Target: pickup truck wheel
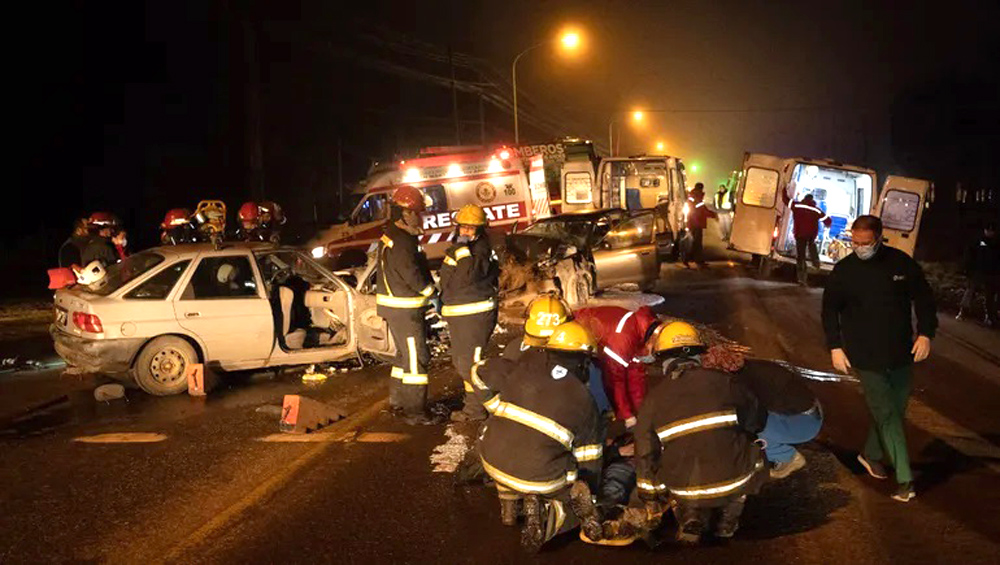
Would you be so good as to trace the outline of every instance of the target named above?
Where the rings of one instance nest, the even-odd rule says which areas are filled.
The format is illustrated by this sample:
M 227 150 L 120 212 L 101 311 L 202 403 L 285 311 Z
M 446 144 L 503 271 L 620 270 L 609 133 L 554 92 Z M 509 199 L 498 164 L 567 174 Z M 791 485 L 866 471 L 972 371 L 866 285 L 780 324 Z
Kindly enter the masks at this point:
M 167 396 L 181 393 L 187 390 L 187 367 L 199 362 L 198 354 L 190 343 L 181 338 L 173 336 L 161 336 L 148 343 L 137 356 L 132 373 L 137 384 L 147 393 L 158 396 Z

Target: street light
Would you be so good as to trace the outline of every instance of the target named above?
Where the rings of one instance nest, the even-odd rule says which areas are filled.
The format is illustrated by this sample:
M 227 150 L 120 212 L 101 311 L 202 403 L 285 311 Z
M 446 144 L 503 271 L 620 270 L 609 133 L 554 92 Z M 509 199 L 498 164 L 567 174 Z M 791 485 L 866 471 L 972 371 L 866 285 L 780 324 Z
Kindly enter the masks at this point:
M 610 156 L 614 156 L 615 152 L 614 148 L 613 125 L 618 122 L 613 116 L 609 123 L 609 150 Z M 631 116 L 634 122 L 641 123 L 644 118 L 644 112 L 641 110 L 635 110 L 631 112 Z
M 633 120 L 637 122 L 641 122 L 644 118 L 644 114 L 642 110 L 637 110 L 632 113 Z
M 516 66 L 521 57 L 531 51 L 552 43 L 558 42 L 566 52 L 572 52 L 579 48 L 581 41 L 581 37 L 577 32 L 571 31 L 565 31 L 558 39 L 534 45 L 520 52 L 514 59 L 512 63 L 512 81 L 515 145 L 519 145 L 519 128 L 517 98 L 517 79 Z
M 659 152 L 663 152 L 665 149 L 665 144 L 661 141 L 656 143 L 656 150 Z

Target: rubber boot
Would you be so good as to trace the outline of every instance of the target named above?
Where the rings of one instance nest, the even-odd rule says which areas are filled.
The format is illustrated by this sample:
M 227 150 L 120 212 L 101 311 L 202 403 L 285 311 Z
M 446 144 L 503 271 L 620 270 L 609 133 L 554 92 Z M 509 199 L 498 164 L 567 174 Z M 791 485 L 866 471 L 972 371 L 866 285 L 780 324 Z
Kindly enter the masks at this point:
M 739 526 L 739 519 L 742 513 L 745 503 L 746 495 L 737 498 L 721 509 L 715 529 L 715 537 L 722 539 L 728 539 L 733 537 Z
M 600 540 L 603 536 L 603 527 L 601 523 L 601 518 L 593 500 L 591 492 L 586 482 L 582 481 L 578 481 L 574 483 L 570 493 L 570 506 L 572 510 L 581 523 L 581 528 L 585 535 L 591 540 L 595 541 Z
M 518 515 L 518 506 L 519 500 L 515 498 L 500 498 L 501 519 L 503 526 L 516 526 Z
M 541 548 L 544 542 L 545 530 L 545 522 L 543 514 L 544 508 L 544 504 L 538 495 L 526 495 L 524 499 L 523 505 L 525 517 L 525 522 L 521 534 L 521 545 L 525 552 L 529 554 L 537 554 Z
M 677 541 L 683 544 L 687 544 L 692 545 L 700 543 L 701 537 L 707 527 L 707 522 L 704 509 L 693 507 L 683 504 L 677 504 L 674 508 L 674 513 L 678 524 L 678 528 L 676 536 Z

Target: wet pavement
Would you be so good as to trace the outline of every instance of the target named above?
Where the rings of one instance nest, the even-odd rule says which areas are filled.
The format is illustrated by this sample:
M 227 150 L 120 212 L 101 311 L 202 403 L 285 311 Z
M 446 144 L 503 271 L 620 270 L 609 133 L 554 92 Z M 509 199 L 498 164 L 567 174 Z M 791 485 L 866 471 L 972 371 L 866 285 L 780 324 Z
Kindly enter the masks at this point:
M 998 332 L 970 329 L 942 317 L 942 330 L 930 359 L 918 366 L 907 431 L 917 474 L 918 498 L 907 505 L 890 500 L 891 485 L 865 476 L 853 459 L 867 430 L 867 415 L 856 383 L 809 381 L 825 407 L 826 422 L 819 438 L 803 448 L 809 466 L 784 481 L 770 484 L 748 502 L 740 531 L 731 543 L 684 549 L 667 543 L 652 551 L 640 544 L 625 548 L 594 547 L 567 534 L 530 559 L 520 553 L 517 530 L 501 526 L 495 493 L 483 487 L 456 486 L 434 449 L 449 441 L 446 426 L 406 427 L 383 411 L 388 368 L 384 366 L 337 374 L 320 385 L 304 386 L 296 372 L 241 375 L 204 399 L 185 397 L 153 398 L 129 389 L 127 399 L 98 404 L 91 395 L 96 382 L 58 376 L 58 371 L 0 376 L 4 407 L 16 406 L 18 399 L 66 398 L 12 427 L 9 409 L 0 413 L 0 564 L 63 561 L 225 563 L 401 563 L 630 562 L 983 563 L 1000 562 L 1000 488 L 1000 366 L 996 362 Z M 664 265 L 658 291 L 666 300 L 656 308 L 661 313 L 698 320 L 752 348 L 759 357 L 782 359 L 819 371 L 832 371 L 819 324 L 820 289 L 804 289 L 783 280 L 756 281 L 743 264 L 721 259 L 705 272 Z M 278 431 L 276 407 L 288 393 L 301 393 L 339 405 L 352 415 L 312 438 L 326 440 L 297 443 L 261 441 Z M 432 369 L 433 396 L 450 400 L 461 385 L 444 359 Z M 73 440 L 102 434 L 142 432 L 165 435 L 160 442 L 91 444 Z

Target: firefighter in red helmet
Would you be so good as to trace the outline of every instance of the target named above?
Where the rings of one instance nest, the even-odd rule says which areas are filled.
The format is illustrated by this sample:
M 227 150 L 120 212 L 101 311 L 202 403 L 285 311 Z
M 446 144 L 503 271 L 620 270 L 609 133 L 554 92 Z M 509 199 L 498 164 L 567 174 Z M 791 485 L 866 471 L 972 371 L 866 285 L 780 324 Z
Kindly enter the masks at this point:
M 256 202 L 248 201 L 243 204 L 238 211 L 238 225 L 236 235 L 237 239 L 243 241 L 264 241 L 263 232 L 261 225 L 261 208 Z
M 428 266 L 426 256 L 419 244 L 418 237 L 421 232 L 421 213 L 426 209 L 422 192 L 411 186 L 403 186 L 395 190 L 392 198 L 391 215 L 377 249 L 377 313 L 388 323 L 396 348 L 396 355 L 391 372 L 390 389 L 390 407 L 410 424 L 433 423 L 426 410 L 428 375 L 428 364 L 430 359 L 425 322 L 425 314 L 435 289 Z
M 259 207 L 260 213 L 260 224 L 264 240 L 276 243 L 280 243 L 280 229 L 284 224 L 286 220 L 281 207 L 276 202 L 270 201 L 265 201 L 260 203 Z
M 92 238 L 81 254 L 82 264 L 87 265 L 96 259 L 106 267 L 119 262 L 119 256 L 112 241 L 120 228 L 120 220 L 111 212 L 99 211 L 91 214 L 88 221 Z
M 161 244 L 166 245 L 174 245 L 184 243 L 191 243 L 196 241 L 196 237 L 195 230 L 191 222 L 191 211 L 185 208 L 176 208 L 168 211 L 161 225 Z

